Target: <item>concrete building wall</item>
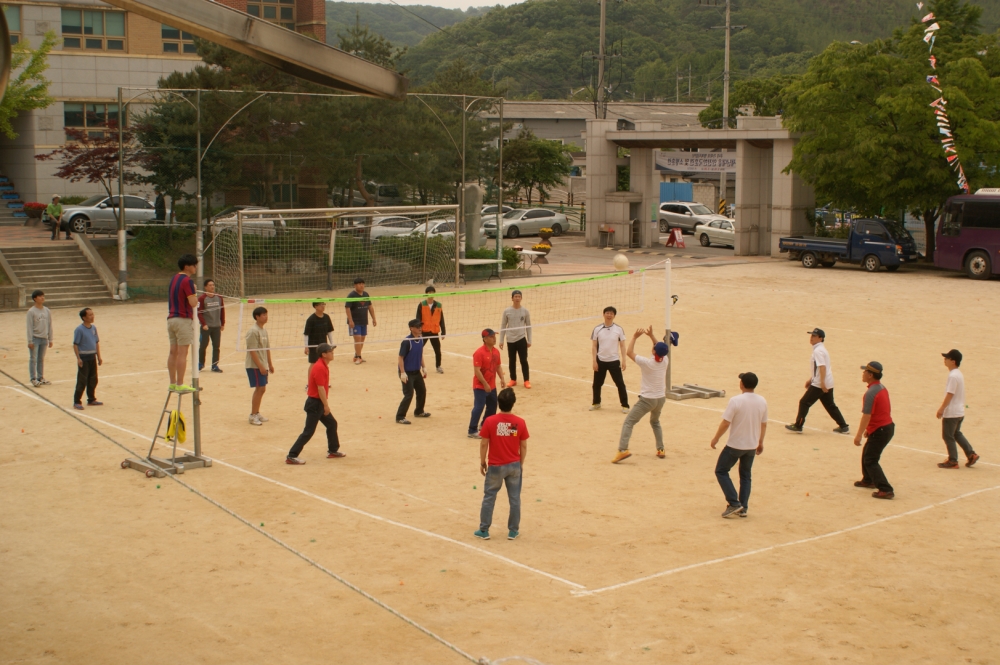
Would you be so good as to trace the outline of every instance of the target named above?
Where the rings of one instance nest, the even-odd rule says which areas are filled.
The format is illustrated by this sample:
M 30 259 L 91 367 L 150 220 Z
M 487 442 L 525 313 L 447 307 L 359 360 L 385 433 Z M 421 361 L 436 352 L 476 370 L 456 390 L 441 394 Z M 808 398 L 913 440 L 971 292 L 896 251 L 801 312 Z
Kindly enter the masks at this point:
M 616 192 L 617 146 L 604 138 L 606 132 L 615 129 L 617 122 L 612 120 L 587 120 L 586 130 L 588 139 L 587 153 L 588 175 L 586 180 L 587 208 L 586 242 L 588 246 L 597 246 L 599 236 L 599 228 L 607 223 L 608 217 L 606 198 L 607 194 Z
M 773 151 L 770 146 L 757 147 L 749 141 L 737 141 L 736 199 L 735 244 L 735 254 L 741 256 L 770 254 L 770 242 L 773 169 L 772 165 Z
M 791 161 L 794 142 L 790 140 L 775 140 L 773 151 L 773 174 L 774 202 L 772 208 L 772 235 L 770 241 L 770 255 L 775 256 L 779 254 L 778 242 L 781 237 L 806 234 L 813 232 L 806 216 L 806 211 L 815 209 L 815 196 L 813 188 L 807 185 L 796 173 L 782 173 Z

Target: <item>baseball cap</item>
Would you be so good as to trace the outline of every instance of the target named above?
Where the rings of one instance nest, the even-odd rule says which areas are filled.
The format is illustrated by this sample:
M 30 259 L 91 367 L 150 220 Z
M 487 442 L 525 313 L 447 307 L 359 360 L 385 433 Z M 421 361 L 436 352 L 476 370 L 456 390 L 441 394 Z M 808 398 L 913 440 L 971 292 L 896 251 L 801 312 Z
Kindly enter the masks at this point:
M 750 390 L 754 390 L 758 384 L 759 380 L 756 374 L 752 372 L 746 372 L 738 375 L 738 377 L 742 382 L 745 388 Z
M 486 337 L 495 336 L 496 332 L 492 329 L 488 328 L 482 330 L 481 336 L 485 338 Z
M 958 363 L 961 363 L 963 356 L 961 352 L 956 349 L 953 349 L 948 352 L 942 354 L 943 357 L 954 361 Z
M 422 327 L 422 323 L 421 320 L 417 319 L 413 319 L 409 321 L 408 326 L 411 328 L 417 327 L 418 328 Z
M 654 354 L 661 358 L 667 356 L 669 352 L 669 348 L 667 344 L 663 342 L 657 342 L 653 348 Z
M 512 290 L 511 297 L 512 297 L 516 295 L 521 295 L 523 296 L 522 292 L 519 290 L 514 290 L 513 292 Z
M 808 334 L 817 336 L 825 340 L 825 332 L 821 329 L 817 327 L 810 331 L 807 330 Z
M 881 363 L 876 361 L 871 361 L 865 366 L 861 366 L 861 369 L 868 371 L 874 374 L 881 374 L 883 371 L 883 367 Z
M 331 351 L 335 349 L 337 345 L 332 345 L 327 343 L 323 343 L 317 346 L 317 353 L 321 355 Z

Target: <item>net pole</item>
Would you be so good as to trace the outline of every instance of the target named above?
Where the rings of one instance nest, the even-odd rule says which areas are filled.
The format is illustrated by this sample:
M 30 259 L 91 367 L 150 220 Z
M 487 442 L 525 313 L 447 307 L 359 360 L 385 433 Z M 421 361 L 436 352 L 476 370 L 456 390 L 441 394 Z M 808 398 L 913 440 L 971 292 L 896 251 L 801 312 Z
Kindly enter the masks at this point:
M 424 236 L 423 257 L 423 271 L 422 280 L 426 285 L 427 279 L 427 254 L 429 235 L 429 215 L 425 215 L 425 220 L 424 224 L 425 230 Z
M 665 280 L 665 327 L 666 331 L 664 341 L 670 350 L 671 324 L 671 260 L 667 259 L 664 264 Z M 666 373 L 666 389 L 668 393 L 672 391 L 672 371 L 676 355 L 676 351 L 670 353 Z
M 241 299 L 246 297 L 245 292 L 245 271 L 244 258 L 243 235 L 243 219 L 241 210 L 237 210 L 237 238 L 238 254 L 239 276 L 239 294 Z
M 502 242 L 501 238 L 503 211 L 502 212 L 503 202 L 503 146 L 504 124 L 504 97 L 500 98 L 499 120 L 500 122 L 498 145 L 499 150 L 498 167 L 498 200 L 496 218 L 496 260 L 502 259 Z M 502 274 L 503 263 L 498 265 L 498 273 Z

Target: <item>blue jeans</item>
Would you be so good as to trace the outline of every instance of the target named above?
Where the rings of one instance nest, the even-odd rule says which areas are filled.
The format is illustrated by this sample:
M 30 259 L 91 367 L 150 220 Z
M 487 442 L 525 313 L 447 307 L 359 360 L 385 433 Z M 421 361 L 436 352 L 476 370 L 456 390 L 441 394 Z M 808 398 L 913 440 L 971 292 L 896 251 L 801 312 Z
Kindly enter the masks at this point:
M 506 482 L 506 486 L 510 509 L 508 521 L 508 531 L 519 531 L 520 511 L 520 494 L 522 482 L 521 464 L 519 461 L 500 466 L 489 466 L 484 481 L 484 496 L 481 509 L 480 524 L 480 530 L 488 531 L 491 525 L 496 497 L 502 485 Z
M 497 408 L 497 391 L 494 389 L 490 392 L 480 389 L 474 389 L 474 406 L 472 410 L 468 434 L 478 434 L 482 422 L 485 418 L 496 414 Z M 485 408 L 485 416 L 483 413 Z
M 47 338 L 34 337 L 32 341 L 34 348 L 29 350 L 29 372 L 31 380 L 40 380 L 44 378 L 44 359 L 49 342 Z
M 716 476 L 729 505 L 735 507 L 743 506 L 744 510 L 748 510 L 748 501 L 751 490 L 751 470 L 756 453 L 755 449 L 745 450 L 737 449 L 726 446 L 720 453 L 715 471 Z M 729 471 L 739 462 L 740 489 L 738 496 L 732 481 L 729 476 Z

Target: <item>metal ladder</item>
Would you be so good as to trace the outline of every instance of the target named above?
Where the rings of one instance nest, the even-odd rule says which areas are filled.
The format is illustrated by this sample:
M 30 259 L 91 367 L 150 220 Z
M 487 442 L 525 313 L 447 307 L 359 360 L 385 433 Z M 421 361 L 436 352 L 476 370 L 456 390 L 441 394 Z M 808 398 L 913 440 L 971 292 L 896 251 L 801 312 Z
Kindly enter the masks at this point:
M 195 382 L 195 391 L 185 390 L 169 389 L 147 456 L 143 459 L 129 458 L 121 463 L 122 468 L 131 468 L 144 472 L 147 477 L 161 478 L 168 474 L 182 474 L 188 469 L 208 467 L 212 466 L 212 460 L 201 455 L 199 413 L 200 399 L 198 394 L 200 390 Z M 177 450 L 179 428 L 175 429 L 173 436 L 168 438 L 165 431 L 161 434 L 165 419 L 169 424 L 170 402 L 173 395 L 177 396 L 176 409 L 177 413 L 182 413 L 182 400 L 185 395 L 191 395 L 193 399 L 194 422 L 192 427 L 194 447 L 194 453 L 178 455 Z M 153 451 L 159 439 L 172 443 L 171 457 L 166 458 L 153 456 Z

